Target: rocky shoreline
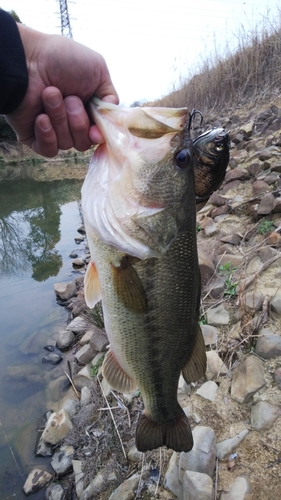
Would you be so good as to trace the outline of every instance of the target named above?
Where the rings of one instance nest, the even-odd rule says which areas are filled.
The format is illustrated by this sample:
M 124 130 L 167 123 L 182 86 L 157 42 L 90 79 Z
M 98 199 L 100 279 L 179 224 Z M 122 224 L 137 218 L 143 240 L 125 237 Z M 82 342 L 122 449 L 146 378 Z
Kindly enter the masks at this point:
M 281 280 L 281 131 L 281 109 L 272 104 L 261 111 L 238 111 L 227 118 L 210 119 L 205 128 L 223 126 L 230 131 L 232 146 L 230 164 L 221 190 L 215 193 L 197 217 L 198 249 L 202 282 L 202 307 L 200 320 L 207 350 L 207 367 L 205 380 L 187 386 L 181 377 L 177 396 L 193 427 L 194 447 L 190 453 L 177 453 L 161 449 L 141 455 L 134 446 L 134 431 L 142 403 L 139 393 L 118 395 L 101 379 L 100 366 L 107 347 L 107 338 L 102 326 L 101 310 L 96 310 L 93 318 L 84 304 L 82 276 L 72 282 L 54 286 L 58 302 L 68 308 L 70 320 L 64 331 L 58 333 L 54 347 L 69 357 L 68 372 L 53 381 L 50 394 L 56 394 L 56 410 L 45 419 L 37 445 L 42 457 L 50 456 L 53 473 L 47 472 L 44 466 L 31 472 L 24 486 L 26 495 L 45 487 L 45 498 L 51 500 L 72 499 L 127 500 L 137 498 L 149 499 L 212 500 L 277 499 L 280 495 L 281 465 Z M 85 254 L 81 261 L 74 259 L 72 265 L 84 268 L 90 258 L 85 247 Z

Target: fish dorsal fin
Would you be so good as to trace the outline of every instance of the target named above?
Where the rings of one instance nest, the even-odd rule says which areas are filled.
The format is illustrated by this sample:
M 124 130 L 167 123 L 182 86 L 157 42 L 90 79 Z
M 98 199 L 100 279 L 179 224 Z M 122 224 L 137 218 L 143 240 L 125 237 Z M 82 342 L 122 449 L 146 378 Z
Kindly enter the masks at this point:
M 89 308 L 93 308 L 101 299 L 101 293 L 99 280 L 97 270 L 95 264 L 91 261 L 88 265 L 86 273 L 84 279 L 84 294 L 86 303 Z
M 196 381 L 204 376 L 206 371 L 206 352 L 204 339 L 201 330 L 200 326 L 198 324 L 198 328 L 195 341 L 192 352 L 188 361 L 188 362 L 182 371 L 182 374 L 185 381 L 188 384 Z
M 104 360 L 102 367 L 102 373 L 105 378 L 112 388 L 120 392 L 131 392 L 137 389 L 135 381 L 130 377 L 127 374 L 120 365 L 117 360 L 113 352 L 109 350 Z
M 139 313 L 147 311 L 147 301 L 145 291 L 139 276 L 127 257 L 124 257 L 121 261 L 119 266 L 112 265 L 112 274 L 114 289 L 119 300 L 123 303 L 125 307 L 131 311 Z

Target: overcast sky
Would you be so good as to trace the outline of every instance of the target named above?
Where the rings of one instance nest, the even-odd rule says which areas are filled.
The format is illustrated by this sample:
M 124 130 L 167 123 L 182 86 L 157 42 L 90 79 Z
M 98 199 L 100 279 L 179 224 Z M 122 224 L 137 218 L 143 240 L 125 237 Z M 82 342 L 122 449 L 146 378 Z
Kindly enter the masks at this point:
M 233 45 L 237 40 L 237 34 L 243 32 L 244 36 L 256 26 L 260 26 L 269 19 L 274 22 L 277 18 L 281 9 L 281 0 L 259 0 L 253 1 L 231 0 L 76 0 L 68 0 L 68 9 L 74 39 L 103 54 L 107 62 L 112 78 L 120 97 L 121 102 L 128 105 L 135 101 L 156 99 L 170 92 L 182 78 L 197 72 L 197 66 L 210 51 L 214 51 L 215 44 L 222 52 L 227 42 Z M 59 0 L 0 0 L 0 6 L 7 10 L 15 10 L 24 24 L 47 33 L 60 33 Z

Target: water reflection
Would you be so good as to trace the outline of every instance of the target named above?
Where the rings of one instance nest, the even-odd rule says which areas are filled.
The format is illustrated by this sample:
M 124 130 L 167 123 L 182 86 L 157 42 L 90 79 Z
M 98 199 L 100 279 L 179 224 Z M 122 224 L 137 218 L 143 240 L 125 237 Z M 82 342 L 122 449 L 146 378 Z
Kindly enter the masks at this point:
M 0 187 L 0 276 L 18 275 L 23 271 L 32 268 L 32 278 L 40 282 L 57 275 L 62 265 L 62 258 L 54 248 L 60 239 L 60 232 L 59 228 L 62 198 L 66 199 L 69 191 L 61 182 L 51 183 L 37 183 L 22 181 L 16 182 L 1 182 Z M 20 201 L 24 201 L 25 209 L 21 206 Z M 25 192 L 27 196 L 23 197 Z
M 45 460 L 33 457 L 33 447 L 35 442 L 37 425 L 48 406 L 46 389 L 53 377 L 53 371 L 47 372 L 42 364 L 42 357 L 45 353 L 43 347 L 47 344 L 54 343 L 54 335 L 66 326 L 67 312 L 56 304 L 53 284 L 59 281 L 70 281 L 75 278 L 69 255 L 76 247 L 74 240 L 76 232 L 81 223 L 77 202 L 80 196 L 81 181 L 58 181 L 52 182 L 11 181 L 0 183 L 0 307 L 1 311 L 0 332 L 1 346 L 0 355 L 0 499 L 15 498 L 21 500 L 25 498 L 21 490 L 28 473 L 35 465 L 46 468 Z M 19 382 L 17 370 L 21 370 L 20 376 L 26 374 L 27 383 Z M 34 500 L 43 497 L 41 493 L 34 496 Z M 20 473 L 17 467 L 16 462 L 20 465 Z

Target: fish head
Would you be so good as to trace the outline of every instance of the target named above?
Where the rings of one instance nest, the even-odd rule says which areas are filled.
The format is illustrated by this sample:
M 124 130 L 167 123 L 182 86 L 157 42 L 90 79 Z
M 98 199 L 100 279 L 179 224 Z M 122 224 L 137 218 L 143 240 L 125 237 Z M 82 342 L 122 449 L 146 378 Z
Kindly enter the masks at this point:
M 186 215 L 188 211 L 192 212 L 195 205 L 194 179 L 192 159 L 192 143 L 187 125 L 189 114 L 187 108 L 161 108 L 145 107 L 128 108 L 107 103 L 94 99 L 90 103 L 90 112 L 94 121 L 100 129 L 105 139 L 105 143 L 100 145 L 94 153 L 82 190 L 82 206 L 86 225 L 105 243 L 112 245 L 126 254 L 143 259 L 151 257 L 160 257 L 169 247 L 186 223 Z
M 223 181 L 229 160 L 229 153 L 230 145 L 229 132 L 227 132 L 222 128 L 214 128 L 198 136 L 193 142 L 194 173 L 195 177 L 195 186 L 197 210 L 203 207 L 212 193 L 219 188 Z

